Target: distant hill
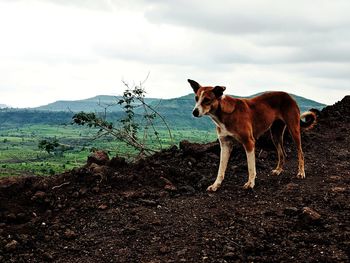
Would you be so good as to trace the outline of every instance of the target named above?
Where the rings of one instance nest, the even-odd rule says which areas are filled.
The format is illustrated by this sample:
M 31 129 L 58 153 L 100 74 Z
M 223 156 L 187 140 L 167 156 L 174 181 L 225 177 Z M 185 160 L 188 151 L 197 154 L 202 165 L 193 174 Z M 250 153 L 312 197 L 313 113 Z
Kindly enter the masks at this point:
M 81 100 L 67 101 L 63 100 L 54 102 L 49 104 L 34 108 L 30 108 L 29 110 L 56 111 L 60 111 L 77 112 L 81 111 L 94 112 L 99 112 L 103 111 L 109 104 L 108 111 L 111 112 L 121 111 L 120 106 L 116 104 L 122 96 L 99 95 L 91 98 Z M 188 95 L 176 98 L 170 99 L 145 98 L 146 103 L 164 110 L 177 109 L 177 110 L 186 111 L 186 112 L 193 107 L 194 103 L 194 94 L 188 94 Z M 303 97 L 291 94 L 297 101 L 301 111 L 304 111 L 311 108 L 315 108 L 320 109 L 327 105 Z M 238 98 L 250 98 L 261 94 L 263 93 L 258 93 L 247 97 L 243 97 L 232 95 L 231 96 Z M 6 105 L 0 104 L 0 109 L 2 105 L 6 108 Z
M 121 97 L 103 95 L 83 100 L 71 101 L 59 101 L 40 107 L 29 109 L 4 109 L 0 110 L 0 118 L 1 128 L 25 125 L 26 124 L 56 124 L 71 123 L 71 118 L 75 112 L 83 111 L 88 112 L 102 112 L 107 105 L 115 104 Z M 154 108 L 160 114 L 165 118 L 171 129 L 190 129 L 211 130 L 215 127 L 210 119 L 205 117 L 196 119 L 192 116 L 192 110 L 194 106 L 194 94 L 187 94 L 189 95 L 171 99 L 163 99 L 147 98 L 146 102 Z M 296 100 L 302 112 L 311 108 L 322 109 L 325 105 L 296 95 L 292 95 Z M 120 119 L 123 113 L 119 105 L 115 105 L 107 108 L 107 118 L 114 122 Z M 134 110 L 137 115 L 142 113 L 141 107 Z M 249 97 L 255 96 L 260 94 L 256 94 Z M 232 96 L 238 98 L 243 98 L 236 96 Z
M 3 108 L 8 108 L 8 106 L 4 104 L 0 104 L 0 109 Z
M 69 101 L 61 100 L 63 101 L 57 101 L 40 107 L 32 108 L 33 110 L 48 111 L 59 111 L 78 112 L 82 111 L 91 112 L 103 112 L 105 107 L 108 107 L 108 111 L 112 112 L 116 112 L 121 111 L 120 107 L 117 103 L 121 98 L 121 96 L 100 95 L 90 98 L 81 100 Z M 148 104 L 154 100 L 158 100 L 159 99 L 147 98 L 145 100 Z

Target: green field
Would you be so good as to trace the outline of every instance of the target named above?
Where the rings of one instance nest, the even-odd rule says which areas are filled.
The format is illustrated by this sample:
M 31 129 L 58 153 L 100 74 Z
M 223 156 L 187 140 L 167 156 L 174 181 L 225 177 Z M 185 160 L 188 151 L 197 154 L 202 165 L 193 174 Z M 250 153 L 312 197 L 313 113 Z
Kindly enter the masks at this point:
M 130 160 L 135 156 L 135 151 L 127 145 L 111 137 L 103 137 L 94 139 L 97 131 L 95 129 L 70 125 L 25 125 L 18 128 L 12 128 L 0 129 L 0 176 L 31 175 L 49 175 L 63 172 L 79 166 L 83 165 L 93 149 L 102 149 L 108 151 L 111 157 L 116 155 L 125 157 Z M 180 141 L 185 139 L 196 142 L 205 142 L 215 140 L 216 136 L 213 128 L 212 132 L 196 130 L 172 130 L 173 142 L 176 146 Z M 39 149 L 38 145 L 40 140 L 57 138 L 59 143 L 65 146 L 66 151 L 56 151 L 50 154 L 45 151 Z M 162 139 L 162 147 L 165 148 L 171 146 L 172 142 L 166 134 L 166 130 L 160 130 L 160 136 Z M 155 149 L 159 149 L 159 142 L 151 137 L 148 141 Z

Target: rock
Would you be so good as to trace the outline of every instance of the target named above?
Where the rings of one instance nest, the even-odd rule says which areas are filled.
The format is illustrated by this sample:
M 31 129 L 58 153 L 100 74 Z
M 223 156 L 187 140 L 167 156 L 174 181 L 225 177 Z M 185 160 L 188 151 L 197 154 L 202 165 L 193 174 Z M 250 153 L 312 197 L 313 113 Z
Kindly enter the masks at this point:
M 188 249 L 186 248 L 183 249 L 176 252 L 177 257 L 178 256 L 182 256 L 186 255 Z
M 231 246 L 227 245 L 225 246 L 224 247 L 223 251 L 227 253 L 230 252 L 234 252 L 235 250 L 235 248 Z
M 338 193 L 346 191 L 346 187 L 332 187 L 331 190 L 333 192 Z
M 191 167 L 192 165 L 197 163 L 196 159 L 192 157 L 191 156 L 188 160 L 188 163 Z
M 176 186 L 174 186 L 172 182 L 168 179 L 164 177 L 160 177 L 160 179 L 164 182 L 165 186 L 164 184 L 164 190 L 171 191 L 175 191 L 177 190 Z
M 177 189 L 174 185 L 170 184 L 172 185 L 168 184 L 167 184 L 164 186 L 164 190 L 171 191 L 177 191 Z
M 38 191 L 32 196 L 31 200 L 33 201 L 37 200 L 41 200 L 45 198 L 46 197 L 46 193 L 42 191 Z
M 67 239 L 73 239 L 77 237 L 77 235 L 73 230 L 67 229 L 66 229 L 64 233 L 64 237 Z
M 192 143 L 186 140 L 184 140 L 179 143 L 180 150 L 181 149 L 182 150 L 184 154 L 189 155 L 196 157 L 200 155 L 202 155 L 207 152 L 211 152 L 218 153 L 220 152 L 220 146 L 218 142 L 214 142 L 205 144 L 196 143 Z
M 20 234 L 18 237 L 19 242 L 23 244 L 27 244 L 28 243 L 30 239 L 29 235 L 24 234 Z
M 79 194 L 83 196 L 84 195 L 87 193 L 88 189 L 87 187 L 83 187 L 79 190 Z
M 159 250 L 161 252 L 159 253 L 165 254 L 170 252 L 170 248 L 168 246 L 162 245 Z
M 87 160 L 87 165 L 89 166 L 94 163 L 100 165 L 104 165 L 109 161 L 109 157 L 107 153 L 101 150 L 97 150 L 99 151 L 96 151 L 89 156 Z
M 38 181 L 33 184 L 33 189 L 37 190 L 46 191 L 48 188 L 48 184 L 42 180 Z
M 95 163 L 92 163 L 89 167 L 89 169 L 93 174 L 101 176 L 102 175 L 106 174 L 108 170 L 108 166 L 104 165 L 99 165 Z
M 289 191 L 295 190 L 299 188 L 299 185 L 294 183 L 289 183 L 286 185 L 286 189 Z
M 109 207 L 105 204 L 102 204 L 97 208 L 101 210 L 105 210 Z
M 301 211 L 300 218 L 304 223 L 309 224 L 315 223 L 320 221 L 321 215 L 312 209 L 308 207 L 303 207 Z
M 331 181 L 335 182 L 340 180 L 343 178 L 340 176 L 330 176 L 328 177 L 329 181 Z
M 16 249 L 17 249 L 17 248 L 19 244 L 16 240 L 13 240 L 11 241 L 5 245 L 5 250 L 8 251 L 12 251 Z

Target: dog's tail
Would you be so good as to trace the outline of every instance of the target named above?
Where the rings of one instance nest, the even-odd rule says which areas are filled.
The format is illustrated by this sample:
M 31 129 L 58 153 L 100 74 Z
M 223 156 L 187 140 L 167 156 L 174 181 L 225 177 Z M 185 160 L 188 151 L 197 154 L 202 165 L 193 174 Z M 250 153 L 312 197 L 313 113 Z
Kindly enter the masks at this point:
M 300 127 L 305 130 L 308 130 L 313 128 L 317 122 L 317 116 L 315 112 L 313 111 L 307 111 L 303 113 L 302 113 L 300 117 L 301 118 L 300 123 Z

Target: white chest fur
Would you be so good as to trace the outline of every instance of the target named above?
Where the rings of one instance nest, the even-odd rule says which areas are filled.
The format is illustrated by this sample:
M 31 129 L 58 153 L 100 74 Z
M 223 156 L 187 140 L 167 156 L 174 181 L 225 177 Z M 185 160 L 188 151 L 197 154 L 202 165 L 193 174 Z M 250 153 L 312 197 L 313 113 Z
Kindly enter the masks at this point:
M 220 121 L 215 115 L 209 114 L 212 120 L 219 129 L 220 127 L 220 131 L 218 131 L 218 136 L 223 137 L 230 136 L 235 138 L 236 139 L 237 139 L 237 135 L 234 133 L 226 129 L 226 127 L 224 123 L 220 122 Z

